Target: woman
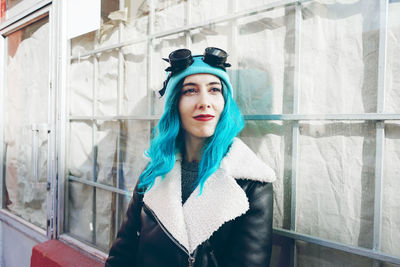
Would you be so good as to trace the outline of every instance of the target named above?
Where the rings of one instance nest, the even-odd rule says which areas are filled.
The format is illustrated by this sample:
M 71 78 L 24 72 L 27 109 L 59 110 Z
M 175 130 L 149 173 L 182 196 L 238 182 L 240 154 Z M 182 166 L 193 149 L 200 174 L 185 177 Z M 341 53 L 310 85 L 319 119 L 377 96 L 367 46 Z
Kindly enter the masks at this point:
M 238 266 L 243 267 L 268 266 L 271 252 L 273 195 L 271 182 L 275 179 L 274 172 L 266 165 L 236 136 L 244 126 L 244 121 L 232 96 L 232 87 L 225 69 L 230 65 L 226 62 L 227 54 L 223 50 L 216 48 L 207 48 L 204 56 L 192 56 L 190 50 L 182 49 L 172 52 L 167 60 L 171 65 L 167 70 L 169 75 L 160 94 L 166 94 L 165 110 L 156 128 L 155 135 L 147 152 L 150 162 L 140 176 L 123 223 L 107 259 L 106 266 L 119 266 L 170 267 L 189 266 L 203 267 L 210 266 Z

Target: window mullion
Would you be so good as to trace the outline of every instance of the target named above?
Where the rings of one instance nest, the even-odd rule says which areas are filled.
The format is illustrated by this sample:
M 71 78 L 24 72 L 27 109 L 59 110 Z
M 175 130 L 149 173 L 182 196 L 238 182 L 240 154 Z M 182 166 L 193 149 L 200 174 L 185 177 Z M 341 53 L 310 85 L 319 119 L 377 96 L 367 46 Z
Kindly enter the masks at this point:
M 97 106 L 98 102 L 97 100 L 98 96 L 97 92 L 98 88 L 98 84 L 99 62 L 99 55 L 95 54 L 94 58 L 93 79 L 93 95 L 92 114 L 94 118 L 97 114 Z M 96 121 L 93 120 L 92 127 L 92 139 L 93 161 L 93 182 L 97 183 L 97 142 L 96 138 L 97 134 L 97 126 Z M 92 232 L 92 243 L 96 245 L 96 189 L 94 186 L 92 189 L 93 194 L 92 197 L 92 220 L 90 229 Z M 97 49 L 98 31 L 96 31 L 94 41 L 94 48 Z
M 298 161 L 299 141 L 299 121 L 294 121 L 292 131 L 292 164 L 291 179 L 291 205 L 290 228 L 292 231 L 296 231 L 296 221 L 297 187 Z M 301 31 L 302 13 L 301 4 L 297 3 L 295 6 L 295 58 L 294 75 L 293 98 L 293 114 L 299 114 L 299 103 L 300 81 L 300 59 Z M 297 262 L 296 243 L 294 243 L 291 253 L 291 262 L 292 266 L 297 267 Z
M 384 156 L 385 130 L 385 125 L 384 121 L 376 121 L 376 142 L 375 165 L 374 209 L 373 239 L 373 250 L 380 251 L 381 245 L 382 212 L 382 196 L 383 178 Z M 378 74 L 377 106 L 377 113 L 379 114 L 384 112 L 384 103 L 386 63 L 387 34 L 388 12 L 388 0 L 381 0 L 380 5 L 379 51 Z M 374 261 L 373 266 L 380 266 L 379 261 Z

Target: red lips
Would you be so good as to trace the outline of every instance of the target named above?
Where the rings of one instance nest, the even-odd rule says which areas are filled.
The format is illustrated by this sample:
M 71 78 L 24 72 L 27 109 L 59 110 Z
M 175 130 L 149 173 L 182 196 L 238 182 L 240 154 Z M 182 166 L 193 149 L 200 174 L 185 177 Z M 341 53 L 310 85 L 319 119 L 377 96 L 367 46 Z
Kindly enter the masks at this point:
M 212 120 L 215 116 L 208 114 L 202 114 L 198 115 L 193 117 L 193 118 L 199 121 L 207 121 Z

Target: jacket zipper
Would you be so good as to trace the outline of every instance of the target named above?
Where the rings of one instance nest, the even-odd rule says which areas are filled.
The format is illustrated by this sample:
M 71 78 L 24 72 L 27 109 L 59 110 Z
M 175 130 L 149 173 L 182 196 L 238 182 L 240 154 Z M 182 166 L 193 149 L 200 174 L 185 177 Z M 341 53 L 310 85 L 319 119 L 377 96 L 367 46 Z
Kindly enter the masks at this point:
M 168 236 L 171 241 L 187 255 L 188 255 L 188 265 L 189 267 L 193 267 L 194 266 L 196 250 L 195 251 L 192 256 L 189 252 L 188 252 L 186 248 L 181 245 L 169 232 L 164 226 L 153 211 L 145 204 L 144 203 L 143 207 L 150 212 L 157 222 L 164 233 Z

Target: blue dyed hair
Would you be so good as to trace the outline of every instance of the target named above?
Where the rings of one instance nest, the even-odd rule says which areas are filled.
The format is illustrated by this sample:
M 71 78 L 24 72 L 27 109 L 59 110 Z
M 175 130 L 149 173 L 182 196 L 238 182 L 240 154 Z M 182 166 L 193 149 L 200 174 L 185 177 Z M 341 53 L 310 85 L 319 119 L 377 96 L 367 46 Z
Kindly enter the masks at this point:
M 181 90 L 184 79 L 181 79 L 171 91 L 167 95 L 164 112 L 159 122 L 154 130 L 154 135 L 149 148 L 146 152 L 146 156 L 150 157 L 150 162 L 139 178 L 139 188 L 149 190 L 154 184 L 157 177 L 163 177 L 171 171 L 176 161 L 175 155 L 184 148 L 183 130 L 181 127 L 178 104 L 181 94 Z M 238 107 L 233 98 L 230 84 L 228 85 L 221 79 L 223 89 L 222 91 L 225 102 L 224 108 L 221 114 L 213 136 L 209 137 L 203 148 L 202 158 L 199 164 L 199 174 L 196 185 L 200 185 L 200 195 L 206 181 L 218 168 L 222 159 L 223 159 L 234 139 L 244 127 L 244 120 Z

